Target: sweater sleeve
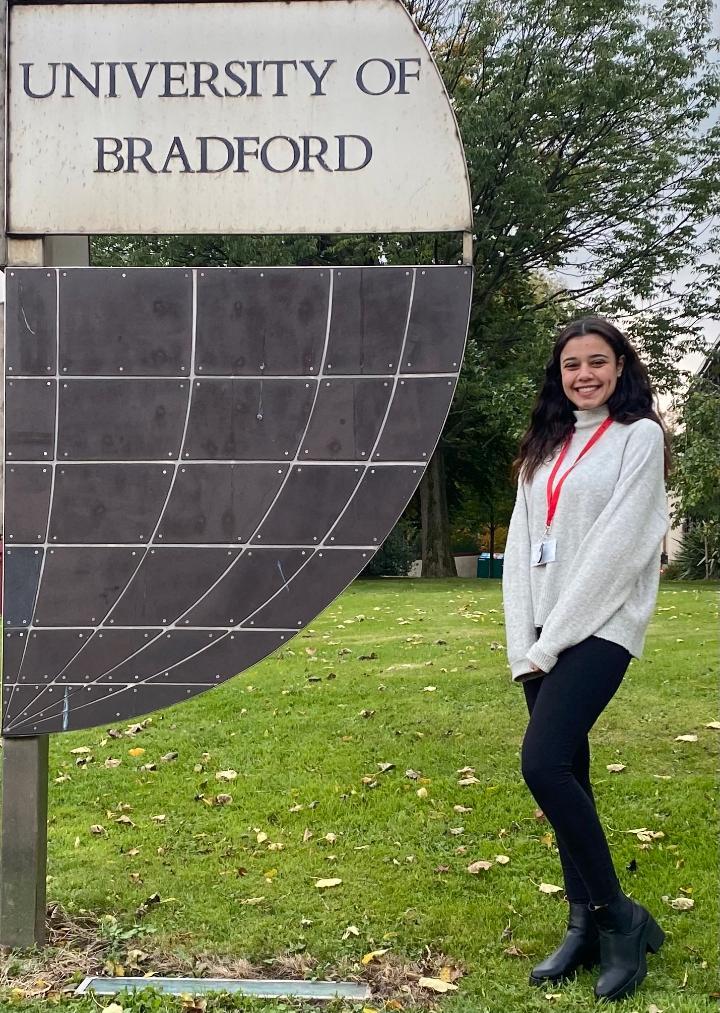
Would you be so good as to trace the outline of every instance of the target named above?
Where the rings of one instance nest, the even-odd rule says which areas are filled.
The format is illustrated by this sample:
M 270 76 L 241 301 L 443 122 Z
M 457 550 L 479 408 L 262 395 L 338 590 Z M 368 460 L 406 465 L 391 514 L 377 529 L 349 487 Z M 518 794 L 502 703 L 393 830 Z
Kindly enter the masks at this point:
M 503 593 L 508 661 L 510 665 L 513 681 L 533 670 L 526 653 L 537 639 L 534 621 L 530 584 L 530 533 L 525 488 L 521 479 L 518 483 L 516 499 L 508 531 L 503 566 Z
M 619 478 L 612 496 L 581 543 L 576 556 L 578 562 L 571 580 L 566 584 L 544 623 L 539 639 L 528 652 L 528 658 L 544 672 L 551 670 L 561 652 L 593 635 L 627 601 L 640 574 L 657 555 L 659 564 L 660 542 L 668 527 L 668 517 L 664 479 L 664 442 L 662 429 L 655 422 L 638 423 L 626 442 Z

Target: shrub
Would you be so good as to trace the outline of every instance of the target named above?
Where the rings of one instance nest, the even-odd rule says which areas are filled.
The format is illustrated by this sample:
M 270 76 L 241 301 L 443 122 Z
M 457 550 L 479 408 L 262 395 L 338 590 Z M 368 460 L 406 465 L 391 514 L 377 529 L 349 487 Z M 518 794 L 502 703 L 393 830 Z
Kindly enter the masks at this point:
M 702 522 L 693 527 L 684 534 L 677 558 L 665 574 L 671 579 L 688 579 L 695 580 L 716 578 L 720 576 L 720 525 L 716 522 Z
M 392 531 L 366 568 L 362 572 L 361 577 L 398 576 L 407 576 L 413 563 L 419 557 L 418 538 L 417 532 L 401 520 Z

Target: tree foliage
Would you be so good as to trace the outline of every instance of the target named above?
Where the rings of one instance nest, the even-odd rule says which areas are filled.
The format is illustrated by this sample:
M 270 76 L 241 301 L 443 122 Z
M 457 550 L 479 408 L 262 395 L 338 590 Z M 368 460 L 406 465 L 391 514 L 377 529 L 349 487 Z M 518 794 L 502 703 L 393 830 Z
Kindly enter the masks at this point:
M 683 524 L 686 529 L 681 556 L 683 575 L 709 578 L 717 575 L 720 567 L 720 352 L 717 345 L 700 375 L 694 378 L 679 402 L 680 429 L 674 439 L 674 466 L 669 487 L 674 495 L 673 518 L 677 524 Z

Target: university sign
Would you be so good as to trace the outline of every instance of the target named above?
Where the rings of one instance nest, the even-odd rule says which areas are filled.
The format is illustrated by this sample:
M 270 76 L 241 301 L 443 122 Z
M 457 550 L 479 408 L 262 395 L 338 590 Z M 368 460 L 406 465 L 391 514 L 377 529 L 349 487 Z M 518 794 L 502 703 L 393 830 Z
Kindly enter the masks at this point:
M 302 630 L 367 566 L 418 487 L 442 431 L 461 368 L 472 294 L 472 213 L 466 165 L 455 119 L 436 66 L 400 0 L 254 0 L 232 3 L 16 3 L 9 7 L 5 347 L 5 483 L 3 513 L 3 845 L 0 873 L 0 944 L 21 945 L 44 940 L 47 735 L 130 719 L 207 691 L 262 660 Z M 47 266 L 40 237 L 104 234 L 312 234 L 462 232 L 462 258 L 450 265 L 99 269 Z
M 289 3 L 257 1 L 234 3 L 201 3 L 21 5 L 11 8 L 9 43 L 9 119 L 12 142 L 9 185 L 9 230 L 13 233 L 265 233 L 405 231 L 465 231 L 472 228 L 468 182 L 457 129 L 440 76 L 413 23 L 398 0 L 295 0 Z

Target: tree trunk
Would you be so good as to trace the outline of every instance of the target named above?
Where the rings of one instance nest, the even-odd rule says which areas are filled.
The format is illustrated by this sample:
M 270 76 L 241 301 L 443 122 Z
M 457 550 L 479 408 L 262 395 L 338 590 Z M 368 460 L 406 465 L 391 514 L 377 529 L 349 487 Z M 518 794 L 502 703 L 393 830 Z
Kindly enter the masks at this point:
M 422 543 L 422 577 L 440 577 L 457 576 L 456 566 L 451 550 L 444 462 L 442 444 L 439 444 L 430 461 L 420 484 Z
M 490 526 L 490 532 L 489 551 L 490 555 L 489 562 L 489 576 L 490 578 L 494 577 L 494 571 L 493 567 L 494 565 L 495 543 L 495 527 L 494 517 L 491 517 Z

